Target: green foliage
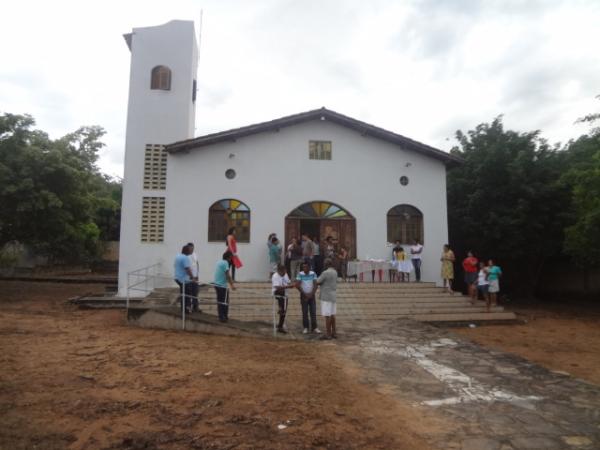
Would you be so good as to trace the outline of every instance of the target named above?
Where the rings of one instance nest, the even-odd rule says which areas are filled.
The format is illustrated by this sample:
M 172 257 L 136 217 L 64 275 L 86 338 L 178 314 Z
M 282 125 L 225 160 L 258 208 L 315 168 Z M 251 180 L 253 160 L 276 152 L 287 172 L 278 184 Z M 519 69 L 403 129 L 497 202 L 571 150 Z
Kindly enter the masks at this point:
M 540 138 L 538 132 L 521 133 L 504 129 L 501 116 L 489 124 L 482 124 L 466 134 L 458 131 L 456 135 L 460 145 L 451 151 L 465 160 L 464 164 L 448 172 L 448 202 L 450 235 L 459 254 L 471 248 L 479 257 L 493 258 L 502 265 L 510 280 L 523 291 L 530 291 L 545 259 L 560 252 L 564 229 L 569 220 L 569 215 L 564 206 L 569 202 L 569 192 L 565 185 L 560 183 L 564 155 Z
M 99 237 L 113 233 L 114 225 L 108 218 L 111 213 L 118 218 L 120 197 L 117 193 L 119 183 L 108 179 L 100 173 L 95 165 L 99 151 L 103 145 L 99 140 L 105 132 L 101 127 L 84 127 L 57 140 L 51 140 L 46 133 L 32 129 L 35 121 L 29 116 L 5 114 L 0 117 L 0 249 L 9 241 L 18 241 L 28 246 L 41 255 L 47 256 L 53 261 L 76 262 L 89 261 L 97 256 Z
M 570 169 L 563 175 L 563 182 L 572 190 L 572 208 L 574 223 L 566 229 L 565 235 L 564 249 L 574 260 L 579 266 L 600 266 L 600 131 L 591 136 L 583 136 L 569 145 L 569 151 L 571 159 Z

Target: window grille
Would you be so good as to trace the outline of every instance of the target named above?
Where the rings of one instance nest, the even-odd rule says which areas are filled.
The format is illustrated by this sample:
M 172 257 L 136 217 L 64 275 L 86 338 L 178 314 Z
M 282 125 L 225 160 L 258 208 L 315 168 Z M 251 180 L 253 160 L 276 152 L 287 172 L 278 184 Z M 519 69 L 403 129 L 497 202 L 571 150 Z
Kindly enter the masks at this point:
M 318 160 L 332 160 L 332 141 L 309 141 L 309 159 Z
M 153 243 L 162 242 L 164 241 L 164 228 L 165 206 L 165 197 L 143 197 L 141 228 L 141 242 Z
M 147 144 L 145 148 L 144 174 L 143 185 L 143 189 L 162 190 L 166 189 L 167 165 L 167 153 L 162 145 Z

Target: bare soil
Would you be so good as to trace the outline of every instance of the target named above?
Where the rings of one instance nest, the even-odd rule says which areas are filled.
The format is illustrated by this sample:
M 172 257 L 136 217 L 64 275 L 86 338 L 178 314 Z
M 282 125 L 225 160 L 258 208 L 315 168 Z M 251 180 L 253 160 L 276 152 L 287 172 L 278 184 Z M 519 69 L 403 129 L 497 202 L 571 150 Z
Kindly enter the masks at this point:
M 561 303 L 540 303 L 510 307 L 524 323 L 520 325 L 504 325 L 457 329 L 456 332 L 482 345 L 519 355 L 555 371 L 565 372 L 582 379 L 600 385 L 600 303 L 566 301 Z
M 404 405 L 360 382 L 360 374 L 335 354 L 335 346 L 312 342 L 281 342 L 131 328 L 126 326 L 123 311 L 81 311 L 66 303 L 67 298 L 103 288 L 89 285 L 2 281 L 0 288 L 0 449 L 231 449 L 423 449 L 428 448 L 418 436 L 420 426 L 410 406 Z

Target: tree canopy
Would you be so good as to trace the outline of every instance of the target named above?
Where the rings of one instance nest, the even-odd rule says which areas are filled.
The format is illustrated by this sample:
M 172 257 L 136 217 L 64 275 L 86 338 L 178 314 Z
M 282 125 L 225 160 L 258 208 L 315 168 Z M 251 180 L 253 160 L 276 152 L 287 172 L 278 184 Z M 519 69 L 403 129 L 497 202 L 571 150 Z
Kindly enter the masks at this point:
M 491 122 L 478 125 L 475 129 L 467 132 L 457 131 L 458 145 L 451 151 L 464 159 L 464 164 L 448 171 L 448 203 L 450 236 L 453 245 L 460 254 L 472 248 L 480 257 L 498 259 L 504 267 L 513 289 L 525 293 L 532 292 L 543 265 L 551 258 L 563 258 L 568 255 L 577 263 L 596 266 L 600 265 L 600 134 L 597 129 L 562 147 L 549 145 L 537 131 L 523 133 L 504 129 L 501 116 Z
M 0 116 L 0 248 L 10 241 L 17 241 L 28 246 L 38 254 L 48 257 L 51 261 L 70 262 L 90 261 L 98 255 L 100 238 L 115 238 L 115 227 L 120 209 L 120 183 L 101 174 L 96 165 L 99 150 L 105 145 L 100 141 L 105 131 L 99 126 L 83 127 L 54 141 L 44 132 L 33 129 L 35 122 L 31 116 L 25 115 L 4 114 Z

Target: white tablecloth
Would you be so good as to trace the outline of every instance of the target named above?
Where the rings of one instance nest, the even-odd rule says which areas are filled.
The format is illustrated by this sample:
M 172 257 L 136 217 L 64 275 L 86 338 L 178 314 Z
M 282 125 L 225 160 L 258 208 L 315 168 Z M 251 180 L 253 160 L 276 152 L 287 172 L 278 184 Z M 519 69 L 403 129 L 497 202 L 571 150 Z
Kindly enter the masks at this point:
M 355 276 L 360 279 L 362 274 L 362 280 L 358 281 L 366 281 L 373 282 L 373 271 L 375 271 L 375 281 L 389 281 L 389 270 L 393 269 L 391 261 L 370 259 L 368 260 L 362 260 L 348 261 L 347 274 L 348 277 L 353 277 Z

